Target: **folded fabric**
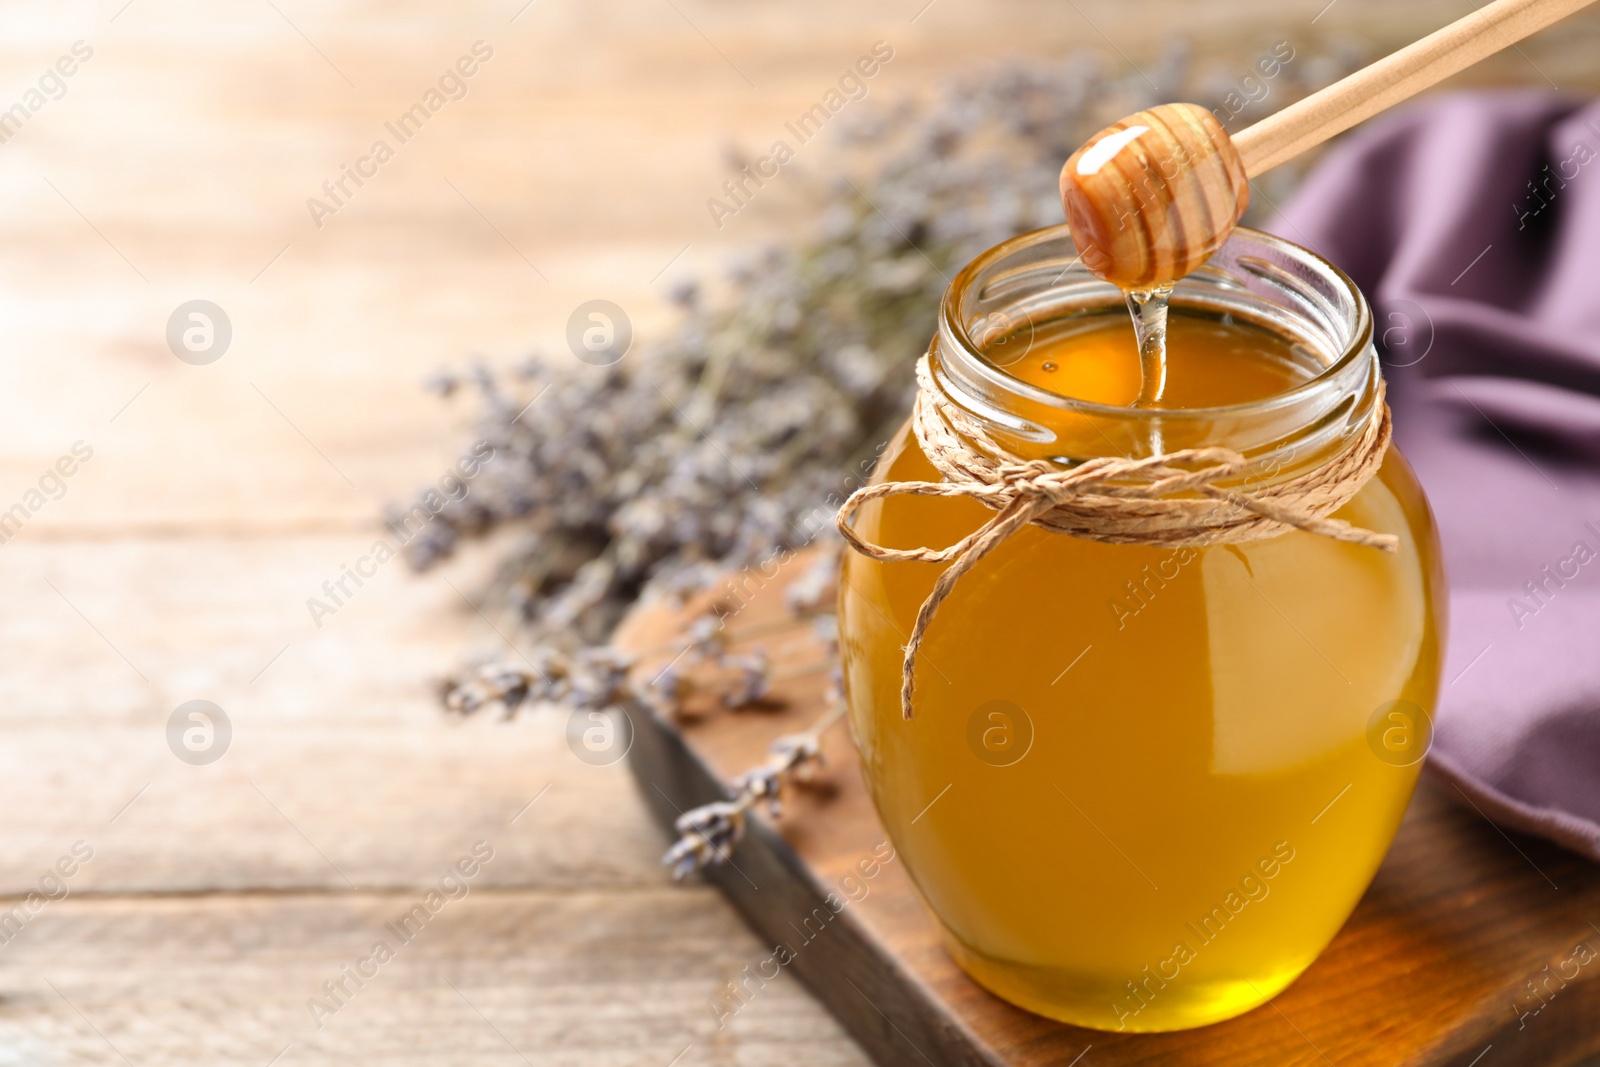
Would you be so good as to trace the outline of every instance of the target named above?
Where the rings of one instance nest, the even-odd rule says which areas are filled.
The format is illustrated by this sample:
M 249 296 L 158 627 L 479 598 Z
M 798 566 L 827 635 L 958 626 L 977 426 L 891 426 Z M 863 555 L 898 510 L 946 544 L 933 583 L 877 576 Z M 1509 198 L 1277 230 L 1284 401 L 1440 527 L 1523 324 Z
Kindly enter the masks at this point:
M 1439 521 L 1451 594 L 1449 645 L 1429 766 L 1449 794 L 1509 827 L 1541 835 L 1600 860 L 1600 105 L 1529 91 L 1436 96 L 1370 123 L 1332 149 L 1267 229 L 1322 254 L 1353 277 L 1372 304 L 1400 446 L 1417 470 Z

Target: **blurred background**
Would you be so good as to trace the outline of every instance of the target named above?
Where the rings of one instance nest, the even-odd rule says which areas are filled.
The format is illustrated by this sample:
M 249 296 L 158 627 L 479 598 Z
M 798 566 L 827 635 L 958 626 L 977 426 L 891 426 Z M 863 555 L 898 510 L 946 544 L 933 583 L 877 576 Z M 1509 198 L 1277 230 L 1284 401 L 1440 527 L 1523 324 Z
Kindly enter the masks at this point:
M 773 242 L 807 241 L 823 225 L 833 170 L 853 174 L 894 131 L 897 106 L 930 107 L 960 79 L 1088 61 L 1120 84 L 1199 86 L 1218 107 L 1280 41 L 1295 53 L 1283 85 L 1300 94 L 1472 10 L 1473 2 L 1018 0 L 634 0 L 413 3 L 139 0 L 15 2 L 0 10 L 0 331 L 0 510 L 23 505 L 0 547 L 4 825 L 0 893 L 28 915 L 0 933 L 0 1064 L 149 1063 L 864 1064 L 864 1056 L 789 975 L 719 1031 L 705 1000 L 756 955 L 755 939 L 709 885 L 674 885 L 657 863 L 664 845 L 622 767 L 573 760 L 555 711 L 454 722 L 440 713 L 433 682 L 470 657 L 517 641 L 477 609 L 497 559 L 493 545 L 469 547 L 420 577 L 400 562 L 375 564 L 337 597 L 329 592 L 384 534 L 383 509 L 446 476 L 471 432 L 472 404 L 442 401 L 422 386 L 440 368 L 541 360 L 580 370 L 566 344 L 569 317 L 583 302 L 604 298 L 624 310 L 641 351 L 684 314 L 669 297 L 696 280 L 706 302 L 728 297 L 726 267 Z M 881 41 L 893 52 L 849 107 L 879 124 L 828 126 L 744 208 L 721 216 L 707 204 L 734 178 Z M 1583 14 L 1450 83 L 1532 86 L 1586 96 L 1599 84 L 1600 14 Z M 327 1016 L 307 1006 L 370 950 L 373 929 L 409 908 L 480 841 L 491 853 L 433 926 Z M 213 733 L 186 747 L 174 711 L 198 699 Z M 178 354 L 196 300 L 210 332 Z M 427 121 L 389 130 L 421 102 Z M 1242 120 L 1287 101 L 1268 92 Z

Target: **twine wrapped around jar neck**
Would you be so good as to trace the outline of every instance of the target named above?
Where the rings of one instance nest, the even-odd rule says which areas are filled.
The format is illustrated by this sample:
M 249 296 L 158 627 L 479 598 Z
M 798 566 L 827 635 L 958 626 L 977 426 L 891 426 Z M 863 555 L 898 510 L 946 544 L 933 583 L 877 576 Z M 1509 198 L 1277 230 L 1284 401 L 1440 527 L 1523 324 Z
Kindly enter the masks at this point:
M 1366 530 L 1329 516 L 1350 501 L 1380 468 L 1392 437 L 1391 415 L 1378 382 L 1377 411 L 1353 442 L 1325 462 L 1296 478 L 1246 491 L 1215 484 L 1237 478 L 1248 466 L 1242 454 L 1220 447 L 1191 448 L 1139 459 L 1100 456 L 1072 467 L 1018 457 L 993 440 L 980 422 L 947 399 L 934 383 L 926 354 L 917 364 L 918 391 L 912 425 L 921 450 L 943 477 L 941 481 L 883 482 L 855 491 L 835 516 L 840 533 L 854 550 L 882 562 L 913 561 L 949 563 L 920 609 L 905 649 L 901 690 L 902 716 L 911 720 L 916 656 L 934 614 L 958 580 L 992 550 L 1030 523 L 1054 532 L 1109 543 L 1172 546 L 1197 546 L 1267 539 L 1295 529 L 1395 553 L 1399 538 Z M 947 548 L 894 549 L 868 542 L 855 533 L 850 520 L 866 502 L 895 495 L 973 498 L 996 513 L 984 525 Z

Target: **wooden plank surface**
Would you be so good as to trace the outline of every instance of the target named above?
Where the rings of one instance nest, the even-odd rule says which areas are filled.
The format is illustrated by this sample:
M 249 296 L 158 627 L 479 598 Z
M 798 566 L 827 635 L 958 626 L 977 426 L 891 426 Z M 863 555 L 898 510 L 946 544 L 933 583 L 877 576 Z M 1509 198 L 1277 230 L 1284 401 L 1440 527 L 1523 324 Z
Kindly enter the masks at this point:
M 1195 1030 L 1146 1035 L 1103 1032 L 1058 1024 L 1012 1007 L 969 980 L 950 958 L 902 863 L 881 862 L 886 836 L 875 816 L 848 732 L 840 725 L 826 735 L 823 751 L 831 767 L 826 789 L 794 788 L 777 823 L 759 813 L 754 831 L 711 876 L 765 939 L 792 952 L 789 968 L 804 979 L 880 1064 L 911 1062 L 916 1055 L 935 1065 L 1061 1065 L 1092 1051 L 1094 1064 L 1244 1067 L 1331 1063 L 1353 1067 L 1510 1067 L 1572 1064 L 1600 1051 L 1600 972 L 1586 965 L 1600 957 L 1600 867 L 1545 842 L 1506 834 L 1429 783 L 1419 788 L 1388 857 L 1352 917 L 1307 973 L 1266 1005 L 1231 1020 Z M 772 739 L 807 728 L 824 710 L 820 680 L 807 675 L 777 683 L 763 711 L 728 711 L 700 698 L 677 726 L 639 709 L 632 762 L 643 794 L 665 826 L 683 809 L 725 797 L 725 782 L 763 761 Z M 783 590 L 807 565 L 803 554 L 740 606 L 725 632 L 734 655 L 767 648 L 778 679 L 824 654 L 809 619 L 789 618 Z M 674 656 L 670 638 L 719 599 L 715 592 L 682 608 L 655 604 L 634 613 L 618 640 L 642 654 L 638 670 L 647 675 Z
M 773 983 L 750 1016 L 717 1031 L 710 1020 L 685 1020 L 685 1000 L 707 995 L 759 952 L 710 888 L 658 887 L 626 893 L 482 889 L 449 904 L 404 945 L 384 928 L 418 902 L 417 893 L 265 894 L 163 898 L 70 899 L 50 907 L 6 951 L 0 970 L 0 1041 L 13 1063 L 233 1063 L 359 1062 L 365 1064 L 615 1065 L 665 1062 L 693 1043 L 702 1063 L 855 1065 L 862 1061 L 853 1046 L 837 1037 L 796 983 Z M 398 950 L 359 987 L 345 977 L 386 934 Z M 323 988 L 343 978 L 350 993 L 336 1001 Z M 308 1011 L 312 999 L 329 1006 L 328 1014 Z
M 0 426 L 0 508 L 11 506 L 78 440 L 95 454 L 0 552 L 0 730 L 0 903 L 13 908 L 78 839 L 96 850 L 58 901 L 0 950 L 0 1062 L 268 1063 L 363 1062 L 516 1062 L 494 1026 L 536 1063 L 714 1063 L 865 1063 L 859 1048 L 787 975 L 720 1031 L 705 1002 L 763 948 L 711 890 L 667 885 L 656 861 L 663 842 L 620 766 L 589 768 L 566 751 L 558 712 L 535 712 L 516 724 L 446 722 L 433 704 L 429 682 L 469 654 L 507 650 L 470 607 L 493 560 L 487 548 L 422 579 L 391 565 L 318 629 L 303 602 L 376 538 L 381 504 L 441 475 L 466 431 L 464 404 L 442 405 L 416 387 L 425 373 L 476 354 L 504 363 L 537 348 L 564 366 L 563 325 L 573 305 L 600 294 L 625 305 L 643 335 L 671 320 L 661 293 L 766 234 L 804 230 L 778 195 L 716 230 L 703 205 L 723 179 L 725 144 L 763 144 L 877 38 L 898 50 L 874 94 L 925 92 L 951 69 L 1011 54 L 1059 56 L 1087 44 L 1148 61 L 1165 25 L 1225 65 L 1269 37 L 1324 41 L 1353 29 L 1395 42 L 1461 14 L 1462 0 L 1405 6 L 1358 0 L 1294 6 L 1231 0 L 1199 8 L 1169 0 L 1074 12 L 1040 0 L 839 3 L 462 2 L 205 4 L 194 0 L 20 0 L 0 12 L 0 110 L 17 101 L 79 39 L 95 53 L 0 151 Z M 321 1030 L 308 1032 L 305 1002 L 387 916 L 477 838 L 498 849 L 479 890 Z M 480 38 L 496 50 L 469 88 L 319 230 L 304 203 Z M 1473 76 L 1592 90 L 1600 20 L 1589 16 Z M 227 756 L 209 767 L 181 764 L 165 746 L 165 723 L 177 703 L 201 697 L 223 706 L 237 731 Z M 173 308 L 196 297 L 221 304 L 235 327 L 230 351 L 208 367 L 179 363 L 163 338 Z M 456 1002 L 452 980 L 484 1014 Z

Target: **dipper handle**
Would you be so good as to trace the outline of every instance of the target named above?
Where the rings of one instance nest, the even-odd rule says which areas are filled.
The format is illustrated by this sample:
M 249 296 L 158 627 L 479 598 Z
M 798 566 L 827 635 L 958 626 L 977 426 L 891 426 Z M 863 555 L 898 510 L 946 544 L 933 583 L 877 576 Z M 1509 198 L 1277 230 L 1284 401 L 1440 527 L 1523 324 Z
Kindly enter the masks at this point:
M 1254 177 L 1489 56 L 1595 2 L 1591 0 L 1495 0 L 1468 15 L 1260 121 L 1232 137 L 1248 175 Z

